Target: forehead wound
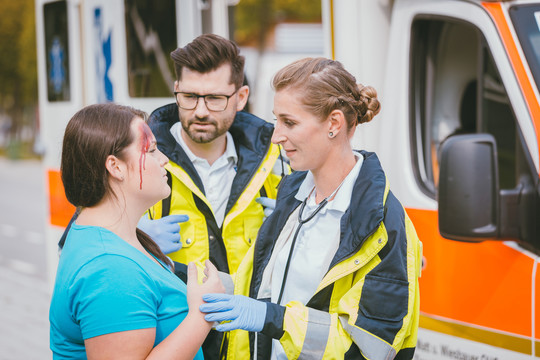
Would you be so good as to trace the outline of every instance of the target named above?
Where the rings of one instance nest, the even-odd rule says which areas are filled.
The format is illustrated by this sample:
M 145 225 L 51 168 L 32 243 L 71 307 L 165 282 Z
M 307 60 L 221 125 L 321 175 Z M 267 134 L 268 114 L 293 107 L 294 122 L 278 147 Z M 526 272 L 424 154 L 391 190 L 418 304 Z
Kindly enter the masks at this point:
M 153 139 L 153 135 L 149 127 L 145 122 L 141 122 L 138 127 L 138 131 L 140 136 L 140 143 L 141 151 L 148 151 Z

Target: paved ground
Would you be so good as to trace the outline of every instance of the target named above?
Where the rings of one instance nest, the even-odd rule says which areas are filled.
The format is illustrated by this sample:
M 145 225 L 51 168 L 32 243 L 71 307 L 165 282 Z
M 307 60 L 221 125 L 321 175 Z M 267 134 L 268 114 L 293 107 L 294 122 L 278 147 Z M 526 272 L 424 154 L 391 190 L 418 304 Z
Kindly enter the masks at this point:
M 28 360 L 51 359 L 52 355 L 49 349 L 49 329 L 48 314 L 50 298 L 48 287 L 45 280 L 27 275 L 11 268 L 0 266 L 0 360 Z
M 49 333 L 48 312 L 50 300 L 49 287 L 47 283 L 45 240 L 44 232 L 45 224 L 44 172 L 39 161 L 10 161 L 0 157 L 0 360 L 29 360 L 52 359 L 52 354 L 49 349 Z

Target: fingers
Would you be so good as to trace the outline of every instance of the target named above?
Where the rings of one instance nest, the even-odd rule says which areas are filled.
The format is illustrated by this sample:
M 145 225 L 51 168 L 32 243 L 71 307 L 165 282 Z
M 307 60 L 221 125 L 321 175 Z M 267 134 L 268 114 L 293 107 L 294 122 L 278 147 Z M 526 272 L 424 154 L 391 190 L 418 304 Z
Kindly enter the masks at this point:
M 205 260 L 205 274 L 208 276 L 217 276 L 218 272 L 217 268 L 215 266 L 211 261 L 207 260 Z
M 165 254 L 167 254 L 178 251 L 179 250 L 182 248 L 182 244 L 180 243 L 172 243 L 164 253 Z
M 277 200 L 266 197 L 259 197 L 255 199 L 255 201 L 265 207 L 269 208 L 274 209 L 276 204 L 276 201 Z
M 169 223 L 180 223 L 185 222 L 189 220 L 189 216 L 188 215 L 180 214 L 176 214 L 174 215 L 169 215 L 163 218 L 163 220 Z
M 223 302 L 228 301 L 233 298 L 233 295 L 226 294 L 220 293 L 207 293 L 202 296 L 203 300 L 204 301 L 208 303 L 218 302 Z
M 207 322 L 217 322 L 228 321 L 236 319 L 237 316 L 231 311 L 224 309 L 223 311 L 220 310 L 216 310 L 205 315 L 204 317 Z M 204 313 L 205 311 L 200 310 Z M 201 307 L 205 305 L 204 303 Z M 216 305 L 214 304 L 209 304 L 212 305 Z
M 203 271 L 205 278 L 204 276 L 203 283 L 207 283 L 206 282 L 208 279 L 209 274 L 208 269 L 208 267 L 206 266 Z
M 234 311 L 234 304 L 229 301 L 217 301 L 215 302 L 210 302 L 204 303 L 199 306 L 199 309 L 201 312 L 208 313 L 205 317 L 206 320 L 210 322 L 215 321 L 221 321 L 230 320 L 237 317 L 233 315 Z M 206 295 L 213 295 L 211 294 L 203 295 L 203 302 Z
M 167 223 L 161 225 L 162 231 L 165 232 L 173 234 L 178 234 L 178 237 L 181 228 L 179 224 L 177 223 Z
M 188 265 L 188 272 L 187 270 L 188 275 L 188 279 L 187 284 L 188 288 L 197 285 L 198 274 L 197 273 L 197 269 L 194 263 L 192 262 L 191 261 Z
M 225 332 L 234 330 L 238 329 L 234 322 L 228 322 L 226 323 L 220 324 L 216 326 L 216 330 L 221 332 Z
M 161 238 L 171 243 L 179 243 L 181 238 L 181 237 L 179 233 L 165 233 L 159 236 L 161 237 Z M 159 240 L 158 238 L 157 240 Z

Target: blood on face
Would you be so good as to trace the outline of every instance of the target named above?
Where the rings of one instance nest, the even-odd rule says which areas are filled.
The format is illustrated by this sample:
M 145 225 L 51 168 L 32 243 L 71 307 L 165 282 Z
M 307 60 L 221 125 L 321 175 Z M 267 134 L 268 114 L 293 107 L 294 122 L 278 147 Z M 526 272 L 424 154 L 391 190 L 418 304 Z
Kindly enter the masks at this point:
M 146 123 L 142 122 L 139 126 L 140 138 L 141 139 L 140 144 L 140 150 L 141 152 L 139 160 L 140 185 L 142 191 L 142 185 L 143 181 L 142 174 L 143 169 L 145 169 L 146 155 L 150 147 L 153 137 L 153 135 L 149 127 Z

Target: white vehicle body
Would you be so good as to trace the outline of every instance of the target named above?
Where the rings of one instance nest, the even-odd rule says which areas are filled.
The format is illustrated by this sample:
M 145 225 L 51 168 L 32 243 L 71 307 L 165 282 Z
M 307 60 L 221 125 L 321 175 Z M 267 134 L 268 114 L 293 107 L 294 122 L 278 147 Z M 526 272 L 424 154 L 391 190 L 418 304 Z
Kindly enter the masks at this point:
M 421 279 L 421 317 L 416 359 L 528 359 L 540 357 L 539 287 L 538 264 L 540 250 L 539 171 L 540 105 L 538 87 L 538 62 L 540 31 L 540 1 L 400 0 L 357 1 L 349 0 L 323 0 L 323 21 L 327 38 L 327 55 L 341 61 L 363 84 L 374 86 L 378 91 L 382 112 L 370 124 L 359 126 L 353 139 L 354 147 L 374 151 L 379 155 L 394 192 L 406 208 L 424 245 L 424 265 Z M 491 149 L 491 157 L 476 156 L 485 149 Z
M 148 0 L 67 0 L 62 1 L 36 0 L 36 23 L 38 66 L 39 113 L 45 152 L 43 162 L 48 212 L 46 228 L 48 276 L 53 285 L 58 259 L 58 242 L 75 209 L 65 198 L 60 176 L 60 158 L 64 129 L 72 115 L 81 108 L 90 104 L 111 101 L 141 109 L 149 113 L 158 107 L 171 102 L 174 77 L 174 70 L 170 64 L 169 52 L 178 46 L 183 46 L 204 32 L 214 32 L 228 38 L 228 5 L 234 5 L 235 1 L 215 0 L 210 5 L 207 1 L 193 0 L 166 0 L 155 2 Z

